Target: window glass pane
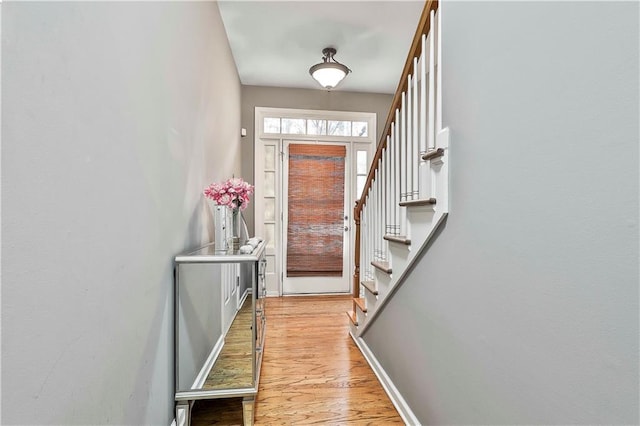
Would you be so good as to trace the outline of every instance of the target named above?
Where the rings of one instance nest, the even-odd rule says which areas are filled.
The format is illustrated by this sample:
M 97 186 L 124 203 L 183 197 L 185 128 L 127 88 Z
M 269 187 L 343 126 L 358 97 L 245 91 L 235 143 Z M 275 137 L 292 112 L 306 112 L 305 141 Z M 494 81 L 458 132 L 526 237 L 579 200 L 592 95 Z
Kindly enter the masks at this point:
M 274 248 L 275 246 L 275 224 L 266 224 L 264 225 L 265 233 L 265 238 L 267 242 L 266 247 L 269 248 Z
M 266 267 L 266 272 L 269 273 L 275 273 L 275 256 L 273 255 L 267 255 L 265 256 L 267 264 Z
M 275 197 L 275 172 L 265 172 L 264 193 L 265 197 Z
M 367 166 L 367 151 L 357 151 L 357 168 L 356 173 L 359 175 L 365 175 L 368 173 Z
M 266 145 L 265 148 L 265 161 L 264 166 L 265 170 L 275 170 L 275 146 L 270 145 Z
M 368 123 L 366 122 L 358 122 L 354 121 L 353 123 L 352 121 L 352 136 L 363 137 L 367 137 L 368 135 Z
M 327 134 L 337 136 L 351 136 L 351 121 L 335 121 L 329 120 L 328 125 Z
M 367 176 L 357 176 L 357 190 L 356 188 L 357 199 L 359 199 L 361 197 L 364 186 L 366 182 Z
M 326 120 L 308 120 L 307 123 L 307 134 L 312 135 L 326 135 L 327 130 L 326 127 Z
M 281 133 L 286 134 L 305 134 L 306 132 L 305 124 L 306 120 L 304 119 L 298 119 L 282 118 L 282 129 Z
M 264 133 L 280 133 L 280 118 L 271 118 L 268 117 L 264 118 Z
M 264 221 L 275 221 L 275 199 L 273 198 L 265 198 L 264 201 Z

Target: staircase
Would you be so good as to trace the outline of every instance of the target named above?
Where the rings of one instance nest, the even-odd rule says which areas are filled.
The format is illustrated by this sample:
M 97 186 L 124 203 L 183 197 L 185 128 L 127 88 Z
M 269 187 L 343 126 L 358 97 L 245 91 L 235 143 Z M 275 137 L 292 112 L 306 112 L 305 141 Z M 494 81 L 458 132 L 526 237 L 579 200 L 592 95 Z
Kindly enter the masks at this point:
M 427 1 L 425 5 L 383 133 L 371 166 L 363 193 L 354 210 L 356 230 L 353 310 L 346 313 L 350 319 L 350 334 L 356 341 L 401 284 L 418 256 L 427 246 L 448 213 L 449 130 L 442 127 L 441 77 L 438 65 L 441 59 L 440 14 L 437 1 Z

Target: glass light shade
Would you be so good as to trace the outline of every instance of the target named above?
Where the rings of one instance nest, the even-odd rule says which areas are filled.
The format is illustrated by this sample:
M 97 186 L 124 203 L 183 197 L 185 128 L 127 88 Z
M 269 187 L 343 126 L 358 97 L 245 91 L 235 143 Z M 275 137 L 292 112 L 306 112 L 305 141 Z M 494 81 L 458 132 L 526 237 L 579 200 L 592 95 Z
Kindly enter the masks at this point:
M 326 89 L 331 89 L 336 87 L 348 73 L 349 69 L 344 65 L 337 63 L 328 62 L 326 63 L 322 63 L 312 66 L 309 72 L 316 81 Z

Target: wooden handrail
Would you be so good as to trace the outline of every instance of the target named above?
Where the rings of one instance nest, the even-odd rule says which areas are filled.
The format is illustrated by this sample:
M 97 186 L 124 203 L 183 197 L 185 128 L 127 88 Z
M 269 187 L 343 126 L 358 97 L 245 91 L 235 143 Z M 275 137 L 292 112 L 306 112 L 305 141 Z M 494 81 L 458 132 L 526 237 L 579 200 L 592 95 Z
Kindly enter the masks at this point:
M 384 129 L 380 137 L 376 152 L 372 162 L 362 194 L 356 205 L 355 210 L 356 215 L 353 217 L 358 217 L 364 205 L 366 192 L 370 189 L 374 177 L 377 164 L 381 158 L 382 152 L 386 147 L 386 137 L 390 135 L 391 125 L 395 119 L 395 110 L 401 107 L 402 92 L 406 91 L 407 87 L 407 79 L 413 66 L 413 57 L 420 57 L 421 49 L 421 39 L 423 34 L 428 34 L 430 29 L 430 12 L 437 10 L 439 1 L 437 0 L 426 0 L 421 16 L 409 53 L 405 62 L 404 68 L 394 96 Z
M 396 109 L 400 109 L 402 100 L 402 93 L 407 90 L 407 81 L 412 69 L 414 57 L 419 57 L 421 53 L 421 39 L 423 34 L 428 34 L 430 30 L 430 13 L 437 10 L 439 2 L 438 0 L 426 0 L 400 79 L 393 99 L 391 105 L 384 129 L 380 137 L 376 152 L 373 159 L 361 197 L 356 203 L 354 210 L 354 217 L 356 229 L 355 244 L 355 265 L 353 287 L 353 293 L 354 297 L 359 297 L 360 288 L 360 273 L 359 269 L 360 253 L 360 216 L 366 200 L 366 194 L 372 184 L 377 165 L 382 156 L 383 151 L 386 147 L 386 140 L 388 135 L 390 135 L 391 126 L 395 119 L 395 113 Z

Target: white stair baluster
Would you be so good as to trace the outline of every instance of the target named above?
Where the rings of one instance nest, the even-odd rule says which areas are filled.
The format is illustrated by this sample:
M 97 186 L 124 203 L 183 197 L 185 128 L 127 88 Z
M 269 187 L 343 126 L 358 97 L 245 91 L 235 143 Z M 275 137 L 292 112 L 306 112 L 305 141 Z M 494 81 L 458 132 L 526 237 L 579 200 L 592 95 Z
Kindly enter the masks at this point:
M 420 82 L 420 108 L 419 113 L 420 129 L 419 133 L 420 137 L 420 157 L 427 152 L 427 131 L 426 127 L 427 123 L 427 95 L 426 90 L 427 86 L 426 82 L 427 78 L 427 44 L 426 37 L 424 34 L 421 39 L 422 45 L 421 53 Z M 430 189 L 429 181 L 430 173 L 428 162 L 420 159 L 419 184 L 419 198 L 424 199 L 428 198 L 428 193 Z
M 436 31 L 433 33 L 437 36 L 434 45 L 437 53 L 436 58 L 436 129 L 436 133 L 443 129 L 442 114 L 442 77 L 440 64 L 442 63 L 441 34 L 441 11 L 439 8 L 436 12 L 436 17 L 435 21 Z
M 400 159 L 400 166 L 401 174 L 400 178 L 401 192 L 401 201 L 407 201 L 407 179 L 408 175 L 407 170 L 407 157 L 406 153 L 407 149 L 407 115 L 406 96 L 404 91 L 401 97 L 401 111 L 400 118 L 401 122 L 400 131 L 401 140 Z M 407 236 L 406 227 L 406 207 L 400 207 L 400 226 L 399 235 Z
M 407 134 L 406 141 L 406 147 L 405 151 L 406 155 L 407 172 L 406 195 L 406 200 L 408 201 L 413 199 L 413 179 L 412 181 L 413 171 L 412 146 L 413 134 L 412 120 L 413 116 L 413 95 L 412 86 L 413 78 L 411 74 L 409 74 L 407 80 L 407 89 L 406 134 Z
M 392 122 L 391 126 L 390 147 L 390 173 L 389 177 L 390 185 L 390 203 L 391 215 L 389 225 L 389 233 L 393 235 L 395 234 L 395 229 L 396 219 L 397 219 L 395 206 L 397 202 L 396 179 L 396 148 L 395 127 L 395 123 Z
M 418 114 L 418 59 L 414 56 L 414 63 L 413 67 L 414 71 L 413 85 L 412 89 L 413 93 L 413 106 L 412 110 L 413 114 L 412 121 L 413 128 L 412 133 L 412 145 L 411 152 L 413 167 L 413 173 L 412 178 L 413 186 L 412 198 L 416 200 L 419 196 L 419 168 L 421 160 L 419 152 Z
M 384 155 L 386 167 L 385 180 L 386 194 L 387 194 L 385 206 L 387 219 L 386 224 L 386 233 L 391 235 L 392 233 L 390 226 L 392 222 L 391 209 L 392 203 L 391 180 L 391 159 L 390 161 L 391 145 L 390 138 L 391 137 L 387 136 L 387 146 Z
M 433 29 L 434 21 L 435 23 L 433 10 L 430 15 L 431 29 L 429 36 L 429 67 L 428 94 L 429 98 L 428 115 L 428 150 L 435 149 L 435 70 L 435 38 Z
M 400 208 L 399 203 L 401 199 L 401 188 L 400 184 L 401 168 L 401 161 L 400 148 L 401 144 L 400 133 L 400 128 L 399 124 L 400 120 L 400 116 L 399 109 L 396 109 L 395 114 L 395 124 L 396 122 L 395 131 L 395 156 L 394 160 L 396 172 L 394 178 L 394 186 L 396 193 L 396 198 L 394 201 L 395 216 L 394 231 L 394 235 L 399 235 L 401 218 L 400 213 Z

